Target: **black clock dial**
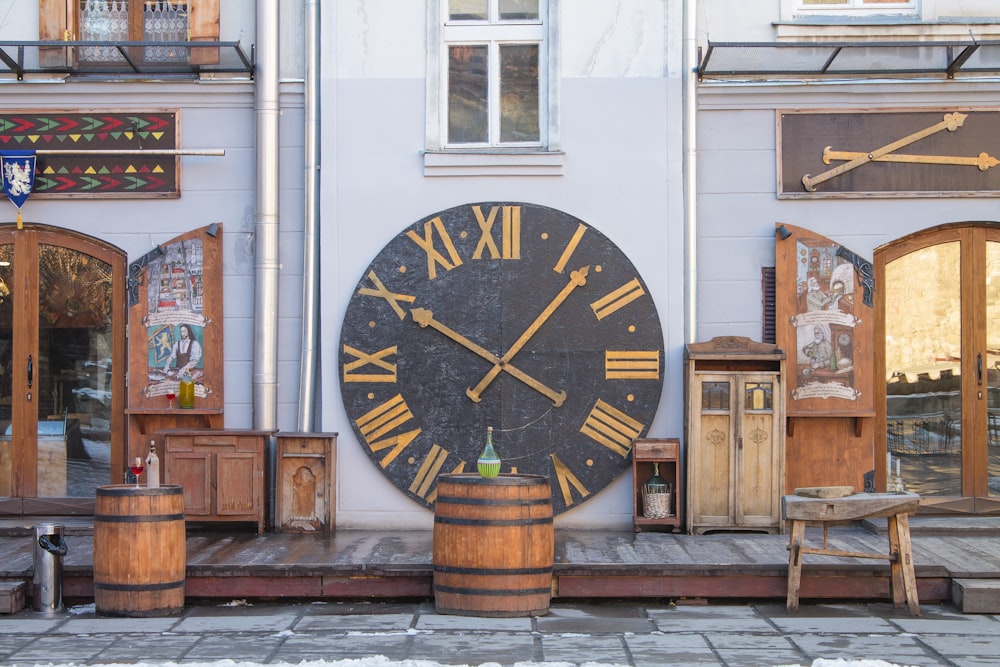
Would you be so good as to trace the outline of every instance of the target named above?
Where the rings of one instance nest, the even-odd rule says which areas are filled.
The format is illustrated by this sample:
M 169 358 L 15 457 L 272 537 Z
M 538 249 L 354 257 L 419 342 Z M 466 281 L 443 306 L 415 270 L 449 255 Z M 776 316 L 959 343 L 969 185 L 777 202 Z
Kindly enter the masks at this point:
M 654 302 L 633 264 L 608 238 L 584 222 L 558 210 L 525 203 L 494 202 L 458 206 L 420 220 L 389 241 L 363 274 L 348 304 L 341 333 L 339 366 L 343 401 L 353 429 L 370 458 L 394 485 L 428 508 L 434 503 L 437 474 L 475 471 L 488 425 L 494 428 L 493 442 L 506 472 L 547 475 L 551 483 L 554 512 L 558 514 L 590 498 L 616 478 L 628 464 L 633 439 L 645 436 L 656 412 L 662 387 L 663 337 Z

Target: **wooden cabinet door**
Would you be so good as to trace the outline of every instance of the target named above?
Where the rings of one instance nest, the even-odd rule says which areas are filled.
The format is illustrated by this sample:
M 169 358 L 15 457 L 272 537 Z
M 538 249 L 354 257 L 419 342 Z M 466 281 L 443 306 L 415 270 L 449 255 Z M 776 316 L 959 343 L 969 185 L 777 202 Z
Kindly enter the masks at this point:
M 168 446 L 166 453 L 165 479 L 167 483 L 180 485 L 183 489 L 185 517 L 205 517 L 213 515 L 213 456 L 209 453 L 193 451 L 171 451 Z
M 697 532 L 697 527 L 728 526 L 735 524 L 735 516 L 733 480 L 734 382 L 735 376 L 696 373 L 691 398 L 691 432 L 689 442 L 691 461 L 688 484 L 691 501 L 691 524 Z
M 257 471 L 259 458 L 253 453 L 237 452 L 220 452 L 216 454 L 217 478 L 217 515 L 231 517 L 242 516 L 250 516 L 255 518 L 260 507 L 259 477 Z
M 738 428 L 735 453 L 737 473 L 734 486 L 737 494 L 735 523 L 744 527 L 769 527 L 778 525 L 780 520 L 781 472 L 782 453 L 780 445 L 780 420 L 776 419 L 775 411 L 780 411 L 780 403 L 777 399 L 779 388 L 777 376 L 772 374 L 738 376 L 738 390 L 735 397 Z

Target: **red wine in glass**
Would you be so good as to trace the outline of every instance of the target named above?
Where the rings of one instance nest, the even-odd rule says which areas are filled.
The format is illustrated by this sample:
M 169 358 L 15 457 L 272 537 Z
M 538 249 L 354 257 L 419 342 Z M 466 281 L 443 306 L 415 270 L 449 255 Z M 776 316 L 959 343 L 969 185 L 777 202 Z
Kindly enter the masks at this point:
M 138 464 L 134 464 L 130 466 L 131 472 L 136 476 L 136 488 L 139 488 L 139 477 L 144 470 L 144 466 L 140 463 Z
M 173 392 L 168 392 L 166 396 L 168 400 L 168 407 L 172 408 L 173 406 L 173 402 L 177 395 Z

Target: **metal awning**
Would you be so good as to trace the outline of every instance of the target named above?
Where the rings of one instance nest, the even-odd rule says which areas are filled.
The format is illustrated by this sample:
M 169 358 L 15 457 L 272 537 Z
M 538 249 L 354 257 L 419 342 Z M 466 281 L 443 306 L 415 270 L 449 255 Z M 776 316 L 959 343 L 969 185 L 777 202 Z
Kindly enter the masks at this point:
M 965 75 L 1000 75 L 1000 40 L 984 41 L 781 42 L 766 43 L 754 42 L 711 42 L 701 49 L 703 54 L 698 70 L 699 79 L 751 78 L 755 80 L 821 78 L 892 78 L 937 76 L 952 79 Z
M 13 73 L 19 81 L 29 74 L 55 74 L 112 76 L 126 78 L 187 77 L 209 74 L 241 74 L 254 78 L 254 51 L 251 45 L 249 56 L 238 42 L 144 41 L 0 41 L 0 76 Z

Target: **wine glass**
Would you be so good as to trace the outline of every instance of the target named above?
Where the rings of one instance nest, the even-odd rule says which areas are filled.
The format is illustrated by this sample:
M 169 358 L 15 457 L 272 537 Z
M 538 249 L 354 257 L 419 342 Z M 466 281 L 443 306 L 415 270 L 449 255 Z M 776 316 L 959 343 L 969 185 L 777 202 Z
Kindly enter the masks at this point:
M 173 402 L 176 397 L 176 394 L 172 391 L 171 391 L 166 394 L 166 398 L 168 399 L 168 407 L 171 408 L 173 407 Z
M 141 459 L 137 459 L 135 463 L 130 466 L 131 472 L 135 475 L 136 481 L 136 488 L 139 488 L 139 477 L 142 473 L 144 471 L 144 467 L 141 461 Z

